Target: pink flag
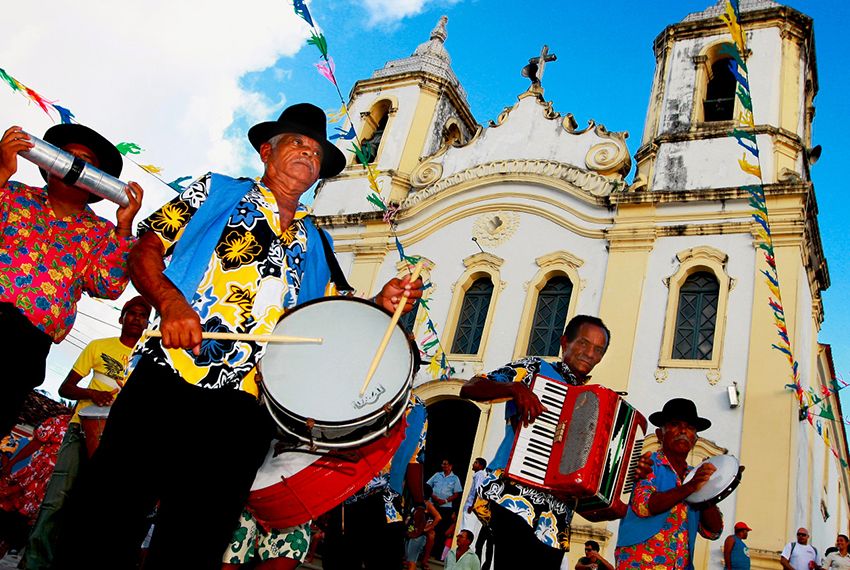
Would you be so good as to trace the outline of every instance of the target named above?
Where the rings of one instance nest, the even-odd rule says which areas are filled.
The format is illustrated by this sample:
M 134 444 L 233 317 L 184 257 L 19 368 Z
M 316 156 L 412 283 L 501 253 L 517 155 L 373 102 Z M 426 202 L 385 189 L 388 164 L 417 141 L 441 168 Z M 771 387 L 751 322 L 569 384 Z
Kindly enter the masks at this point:
M 321 61 L 315 65 L 320 74 L 324 77 L 330 81 L 335 85 L 338 85 L 334 75 L 335 65 L 332 57 L 328 57 L 327 62 Z

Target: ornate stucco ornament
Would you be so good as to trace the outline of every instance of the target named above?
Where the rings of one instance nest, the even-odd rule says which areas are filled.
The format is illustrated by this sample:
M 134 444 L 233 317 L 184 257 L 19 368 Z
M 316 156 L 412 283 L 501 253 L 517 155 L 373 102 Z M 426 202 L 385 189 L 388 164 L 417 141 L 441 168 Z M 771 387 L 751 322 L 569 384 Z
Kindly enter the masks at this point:
M 511 238 L 516 232 L 519 226 L 520 216 L 516 212 L 498 211 L 480 215 L 474 222 L 472 230 L 473 235 L 477 240 L 480 245 L 493 247 L 502 244 Z

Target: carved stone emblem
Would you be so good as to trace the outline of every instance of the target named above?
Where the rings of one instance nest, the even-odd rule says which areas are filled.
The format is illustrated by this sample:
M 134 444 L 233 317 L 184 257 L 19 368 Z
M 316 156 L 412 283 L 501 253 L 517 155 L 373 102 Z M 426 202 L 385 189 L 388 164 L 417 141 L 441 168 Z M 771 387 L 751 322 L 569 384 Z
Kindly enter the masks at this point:
M 477 218 L 473 225 L 473 235 L 482 246 L 495 246 L 505 242 L 513 236 L 519 225 L 519 215 L 515 212 L 509 212 L 500 211 L 483 214 Z

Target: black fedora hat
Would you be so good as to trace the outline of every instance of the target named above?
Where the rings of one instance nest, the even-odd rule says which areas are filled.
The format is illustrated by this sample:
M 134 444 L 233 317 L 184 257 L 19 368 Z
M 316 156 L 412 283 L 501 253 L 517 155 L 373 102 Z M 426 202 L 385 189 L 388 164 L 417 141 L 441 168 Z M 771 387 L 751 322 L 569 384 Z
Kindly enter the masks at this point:
M 328 178 L 334 176 L 343 170 L 346 160 L 344 154 L 334 145 L 328 141 L 326 133 L 327 123 L 326 115 L 320 108 L 308 103 L 299 103 L 285 109 L 276 121 L 269 121 L 256 124 L 248 130 L 248 137 L 253 147 L 259 152 L 261 145 L 275 136 L 285 133 L 295 133 L 305 135 L 320 143 L 323 149 L 323 157 L 319 174 L 319 178 Z
M 99 164 L 97 168 L 115 177 L 119 177 L 123 166 L 123 159 L 121 154 L 114 145 L 101 135 L 92 129 L 80 124 L 58 124 L 49 128 L 44 135 L 43 140 L 57 147 L 62 148 L 69 144 L 75 143 L 83 145 L 90 149 L 97 156 Z M 101 197 L 91 194 L 88 203 L 100 201 Z M 40 169 L 41 174 L 46 182 L 49 174 L 44 170 Z
M 656 426 L 661 427 L 669 421 L 678 420 L 686 421 L 693 426 L 698 431 L 702 431 L 711 427 L 711 421 L 705 418 L 699 417 L 697 411 L 695 403 L 691 400 L 683 398 L 674 398 L 665 403 L 661 411 L 653 413 L 649 417 L 649 421 Z

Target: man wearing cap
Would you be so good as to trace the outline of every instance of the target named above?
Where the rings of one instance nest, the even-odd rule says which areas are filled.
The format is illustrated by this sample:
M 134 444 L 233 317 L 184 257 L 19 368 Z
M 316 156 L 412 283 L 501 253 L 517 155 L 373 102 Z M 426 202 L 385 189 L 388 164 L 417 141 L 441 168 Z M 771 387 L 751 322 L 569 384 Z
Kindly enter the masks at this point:
M 95 297 L 116 299 L 127 286 L 126 264 L 129 250 L 133 243 L 132 222 L 141 205 L 142 188 L 132 182 L 127 191 L 129 203 L 117 209 L 117 226 L 95 214 L 87 205 L 100 199 L 83 189 L 65 183 L 62 179 L 42 171 L 47 185 L 42 189 L 9 180 L 17 170 L 17 153 L 31 149 L 33 144 L 19 126 L 11 126 L 0 139 L 0 301 L 0 351 L 4 365 L 4 378 L 0 386 L 0 438 L 12 429 L 28 392 L 43 382 L 47 357 L 51 344 L 61 342 L 72 328 L 76 315 L 76 306 L 83 292 Z M 114 145 L 90 128 L 77 124 L 59 124 L 47 130 L 43 139 L 116 177 L 121 173 L 122 157 Z
M 725 570 L 750 570 L 750 562 L 749 551 L 745 542 L 751 529 L 746 523 L 738 521 L 734 527 L 734 533 L 726 538 L 723 549 Z
M 57 454 L 56 463 L 23 556 L 24 566 L 28 570 L 50 569 L 54 556 L 54 546 L 60 534 L 60 523 L 58 514 L 81 469 L 86 464 L 88 457 L 79 412 L 90 406 L 109 406 L 124 384 L 126 367 L 132 350 L 146 328 L 152 307 L 140 296 L 135 296 L 124 304 L 118 321 L 121 326 L 120 336 L 92 340 L 80 355 L 60 387 L 59 395 L 64 398 L 78 401 L 63 440 Z M 79 383 L 91 373 L 91 378 L 86 388 L 80 387 Z
M 699 417 L 693 401 L 681 398 L 668 400 L 660 411 L 649 416 L 650 422 L 657 426 L 656 432 L 662 450 L 651 454 L 652 469 L 649 474 L 638 482 L 634 488 L 626 516 L 620 522 L 615 556 L 618 569 L 662 569 L 693 570 L 693 553 L 697 533 L 710 540 L 718 539 L 723 529 L 722 515 L 716 505 L 697 511 L 684 502 L 688 496 L 703 487 L 716 469 L 712 464 L 701 465 L 690 481 L 684 483 L 685 476 L 693 469 L 687 463 L 687 458 L 696 443 L 697 433 L 711 426 L 709 419 Z
M 326 139 L 326 118 L 321 109 L 306 103 L 286 108 L 277 120 L 252 126 L 247 136 L 265 164 L 260 181 L 208 173 L 140 224 L 140 237 L 129 258 L 132 282 L 160 313 L 153 324 L 163 338 L 150 338 L 138 346 L 130 363 L 131 375 L 114 405 L 99 448 L 79 482 L 79 495 L 71 498 L 84 528 L 99 525 L 99 548 L 86 556 L 86 568 L 131 568 L 144 532 L 144 519 L 159 499 L 158 517 L 145 568 L 218 568 L 257 471 L 268 450 L 274 430 L 267 412 L 257 400 L 256 366 L 267 346 L 255 341 L 203 340 L 202 332 L 270 334 L 285 310 L 333 291 L 331 276 L 338 269 L 325 231 L 317 229 L 298 200 L 320 177 L 333 177 L 345 167 L 345 155 Z M 421 283 L 405 280 L 391 279 L 374 299 L 377 304 L 392 312 L 400 302 L 409 310 L 420 293 Z M 69 536 L 63 568 L 74 567 L 74 542 L 85 538 Z M 164 257 L 172 258 L 166 271 Z M 106 494 L 110 501 L 96 501 Z

